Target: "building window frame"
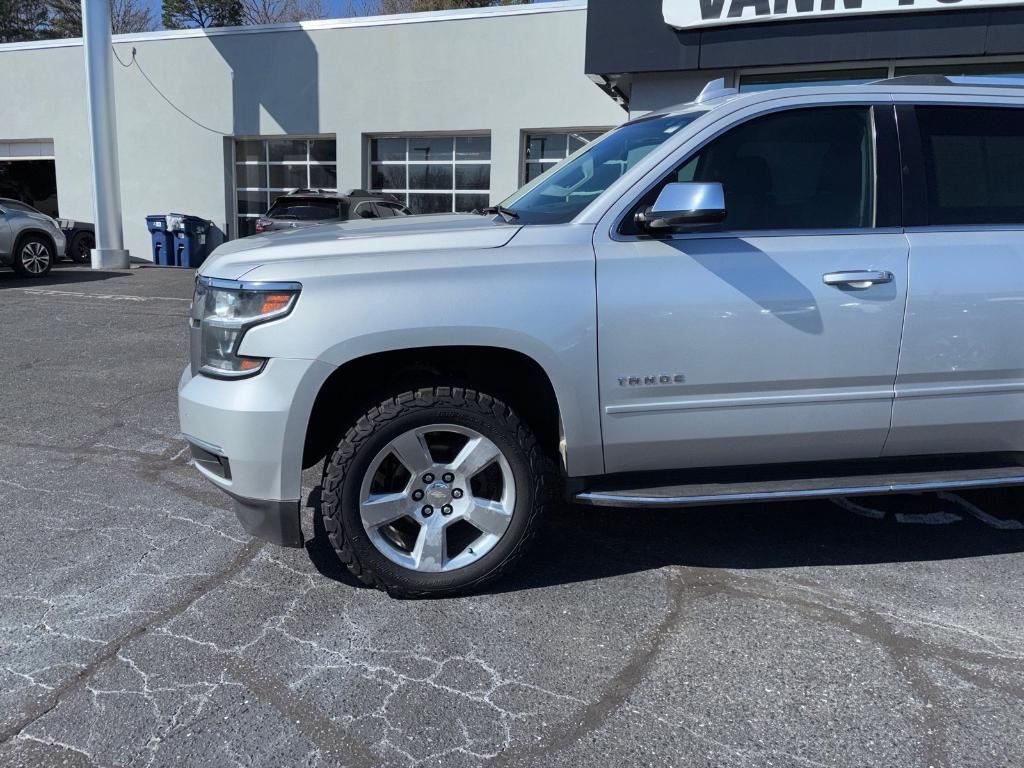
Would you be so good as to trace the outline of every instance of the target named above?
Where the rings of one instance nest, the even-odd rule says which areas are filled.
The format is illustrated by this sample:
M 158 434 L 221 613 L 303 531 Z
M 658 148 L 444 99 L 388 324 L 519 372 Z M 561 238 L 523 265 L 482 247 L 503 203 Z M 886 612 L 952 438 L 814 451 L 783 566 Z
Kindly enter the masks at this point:
M 755 67 L 739 68 L 734 71 L 732 82 L 734 87 L 741 88 L 744 80 L 752 76 L 785 75 L 792 75 L 795 81 L 804 73 L 844 71 L 853 73 L 858 71 L 885 70 L 887 79 L 905 74 L 907 70 L 914 70 L 926 67 L 989 67 L 1005 65 L 1009 68 L 1016 66 L 1024 76 L 1024 58 L 1019 55 L 1000 56 L 952 57 L 931 57 L 900 59 L 853 61 L 766 67 Z M 999 77 L 994 73 L 986 73 L 993 77 Z M 976 76 L 985 77 L 985 73 Z
M 366 155 L 364 188 L 372 192 L 395 196 L 404 205 L 412 210 L 411 195 L 450 195 L 452 203 L 451 212 L 459 212 L 458 197 L 478 197 L 490 204 L 493 181 L 493 137 L 491 131 L 428 131 L 420 132 L 380 133 L 368 134 L 363 138 Z M 411 187 L 409 176 L 409 166 L 422 166 L 451 167 L 452 189 L 424 189 Z M 424 160 L 411 158 L 411 142 L 418 139 L 449 139 L 453 141 L 451 160 Z M 458 186 L 458 167 L 487 165 L 488 189 L 466 189 Z M 457 145 L 459 138 L 484 138 L 488 140 L 489 146 L 486 160 L 475 158 L 459 160 Z M 374 142 L 381 140 L 405 140 L 405 155 L 403 160 L 374 160 Z M 374 184 L 374 169 L 381 167 L 405 167 L 405 188 L 379 186 Z
M 256 219 L 265 214 L 276 198 L 298 189 L 311 188 L 319 188 L 328 191 L 338 191 L 337 183 L 339 164 L 337 157 L 337 134 L 277 134 L 273 135 L 244 135 L 232 136 L 230 143 L 231 151 L 232 219 L 235 229 L 235 237 L 242 237 L 241 219 Z M 292 160 L 270 161 L 270 144 L 274 141 L 306 141 L 306 160 Z M 270 169 L 275 167 L 305 167 L 307 185 L 301 187 L 271 186 Z M 264 193 L 266 205 L 262 213 L 240 213 L 239 198 L 240 193 Z M 241 186 L 240 168 L 247 167 L 266 168 L 266 186 Z M 335 187 L 313 187 L 311 175 L 313 167 L 326 167 L 334 169 L 335 179 Z M 262 158 L 255 160 L 240 160 L 238 156 L 239 142 L 262 142 Z M 334 160 L 314 160 L 312 156 L 312 141 L 332 142 L 334 146 Z
M 573 154 L 574 150 L 569 152 L 569 146 L 567 141 L 566 153 L 564 157 L 533 160 L 528 157 L 530 141 L 532 137 L 553 136 L 580 134 L 598 134 L 586 144 L 589 144 L 599 136 L 610 131 L 613 127 L 603 126 L 591 126 L 589 127 L 574 127 L 523 129 L 520 133 L 518 183 L 520 187 L 524 186 L 527 182 L 528 163 L 537 163 L 550 167 L 544 168 L 545 172 Z

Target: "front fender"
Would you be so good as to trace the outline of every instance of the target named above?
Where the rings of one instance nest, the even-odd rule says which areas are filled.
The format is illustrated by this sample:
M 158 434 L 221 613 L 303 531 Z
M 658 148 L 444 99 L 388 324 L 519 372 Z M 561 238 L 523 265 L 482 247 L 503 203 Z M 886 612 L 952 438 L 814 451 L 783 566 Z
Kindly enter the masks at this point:
M 596 294 L 591 232 L 579 231 L 573 239 L 563 237 L 556 247 L 528 241 L 518 248 L 519 236 L 502 249 L 492 249 L 376 255 L 324 260 L 260 267 L 245 276 L 247 280 L 289 280 L 301 282 L 303 289 L 292 316 L 254 328 L 245 336 L 239 353 L 263 357 L 287 356 L 318 360 L 335 367 L 371 354 L 436 346 L 478 346 L 507 349 L 531 358 L 547 373 L 558 401 L 567 446 L 566 465 L 571 476 L 603 473 L 597 378 Z

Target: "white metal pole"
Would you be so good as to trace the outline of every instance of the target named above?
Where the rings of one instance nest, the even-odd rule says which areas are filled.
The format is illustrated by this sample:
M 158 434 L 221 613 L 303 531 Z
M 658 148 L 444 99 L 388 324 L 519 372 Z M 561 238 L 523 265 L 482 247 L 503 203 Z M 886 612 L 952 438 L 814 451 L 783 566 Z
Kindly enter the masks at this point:
M 83 36 L 92 155 L 96 245 L 91 254 L 92 269 L 128 269 L 130 264 L 129 254 L 124 245 L 119 176 L 112 57 L 112 41 L 110 0 L 82 0 Z

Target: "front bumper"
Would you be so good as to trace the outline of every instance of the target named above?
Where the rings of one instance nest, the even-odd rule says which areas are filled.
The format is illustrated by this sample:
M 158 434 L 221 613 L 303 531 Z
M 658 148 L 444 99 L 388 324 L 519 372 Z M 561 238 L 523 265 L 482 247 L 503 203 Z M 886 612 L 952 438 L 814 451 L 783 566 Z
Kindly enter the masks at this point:
M 179 383 L 178 394 L 180 427 L 192 450 L 193 464 L 204 477 L 235 499 L 235 511 L 246 530 L 253 535 L 287 546 L 302 546 L 302 535 L 299 520 L 302 462 L 309 417 L 318 392 L 334 368 L 318 361 L 275 358 L 270 360 L 262 373 L 249 379 L 226 381 L 192 374 L 190 368 L 184 369 Z

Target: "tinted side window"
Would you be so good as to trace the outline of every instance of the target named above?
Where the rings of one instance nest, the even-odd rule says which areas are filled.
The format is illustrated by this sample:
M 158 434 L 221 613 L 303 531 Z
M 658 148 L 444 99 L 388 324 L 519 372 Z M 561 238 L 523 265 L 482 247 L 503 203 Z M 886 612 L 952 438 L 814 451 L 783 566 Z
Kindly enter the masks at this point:
M 869 107 L 844 107 L 789 111 L 758 118 L 732 130 L 709 145 L 680 169 L 682 175 L 692 174 L 692 181 L 715 181 L 723 183 L 728 214 L 721 230 L 839 229 L 873 226 L 875 197 L 873 133 Z
M 916 111 L 920 130 L 927 188 L 928 224 L 935 225 L 1024 224 L 1024 109 L 1011 109 L 968 107 L 918 107 Z
M 700 226 L 695 232 L 865 228 L 875 225 L 876 197 L 874 131 L 870 107 L 827 107 L 788 111 L 761 117 L 732 129 L 690 157 L 640 202 L 639 209 L 652 205 L 664 184 L 675 182 L 722 182 L 728 215 L 724 223 L 712 227 Z M 622 227 L 625 234 L 637 234 L 629 216 Z
M 386 204 L 378 202 L 373 205 L 379 218 L 390 218 L 394 216 L 393 210 Z

